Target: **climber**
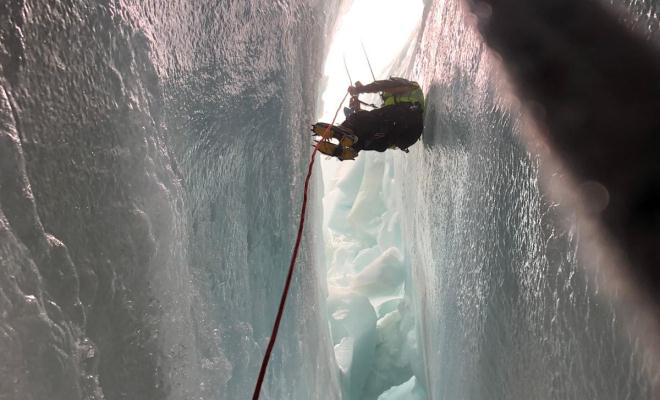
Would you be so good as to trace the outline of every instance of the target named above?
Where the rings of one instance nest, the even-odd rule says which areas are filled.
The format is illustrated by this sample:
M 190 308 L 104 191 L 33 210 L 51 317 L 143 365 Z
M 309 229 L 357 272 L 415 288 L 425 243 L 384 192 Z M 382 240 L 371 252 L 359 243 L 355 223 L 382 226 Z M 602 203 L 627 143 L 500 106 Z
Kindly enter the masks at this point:
M 382 152 L 390 148 L 396 148 L 405 151 L 419 139 L 423 130 L 424 102 L 424 95 L 418 83 L 397 77 L 392 77 L 386 80 L 378 80 L 364 86 L 358 82 L 347 89 L 351 96 L 350 107 L 346 120 L 340 126 L 333 126 L 328 130 L 328 124 L 318 123 L 312 127 L 314 134 L 321 136 L 329 130 L 328 138 L 333 137 L 339 142 L 324 141 L 319 144 L 319 149 L 322 153 L 336 157 L 341 160 L 354 159 L 361 150 L 373 150 Z M 376 93 L 381 92 L 383 105 L 370 111 L 362 110 L 359 104 L 367 104 L 360 101 L 358 96 L 363 93 Z

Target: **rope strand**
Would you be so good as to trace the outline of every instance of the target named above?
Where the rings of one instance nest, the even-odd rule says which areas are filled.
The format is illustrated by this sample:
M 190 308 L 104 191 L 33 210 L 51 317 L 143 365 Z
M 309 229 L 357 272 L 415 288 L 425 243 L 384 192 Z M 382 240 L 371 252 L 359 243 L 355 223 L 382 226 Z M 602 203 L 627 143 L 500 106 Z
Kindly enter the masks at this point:
M 316 154 L 320 143 L 327 140 L 327 135 L 334 124 L 341 108 L 348 95 L 348 92 L 342 100 L 330 124 L 323 133 L 323 139 L 316 144 L 312 152 L 304 185 L 303 200 L 297 234 L 283 291 L 281 297 L 276 317 L 272 331 L 261 366 L 255 387 L 252 399 L 258 400 L 260 395 L 262 385 L 264 381 L 268 365 L 275 342 L 278 333 L 290 287 L 295 268 L 296 261 L 302 238 L 306 210 L 308 199 L 308 189 Z

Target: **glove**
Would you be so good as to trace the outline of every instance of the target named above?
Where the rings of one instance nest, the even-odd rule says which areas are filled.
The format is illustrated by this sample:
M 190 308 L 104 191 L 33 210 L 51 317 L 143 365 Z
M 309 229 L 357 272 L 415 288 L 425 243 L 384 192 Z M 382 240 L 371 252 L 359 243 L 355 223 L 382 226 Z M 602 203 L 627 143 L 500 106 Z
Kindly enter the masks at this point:
M 363 85 L 358 81 L 356 81 L 355 84 L 355 86 L 349 86 L 348 91 L 348 92 L 351 96 L 355 96 L 359 94 L 360 94 L 360 89 Z

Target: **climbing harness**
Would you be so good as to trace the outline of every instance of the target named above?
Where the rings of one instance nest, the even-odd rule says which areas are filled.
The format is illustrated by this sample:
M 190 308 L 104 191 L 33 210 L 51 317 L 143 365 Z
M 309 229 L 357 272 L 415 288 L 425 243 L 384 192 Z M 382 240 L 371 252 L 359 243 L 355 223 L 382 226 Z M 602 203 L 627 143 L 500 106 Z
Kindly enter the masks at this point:
M 308 189 L 315 158 L 319 145 L 325 141 L 329 140 L 330 127 L 334 124 L 341 108 L 348 95 L 348 92 L 342 100 L 331 122 L 323 135 L 323 139 L 317 143 L 312 152 L 304 185 L 303 198 L 297 234 L 283 291 L 281 297 L 276 317 L 262 363 L 255 387 L 252 399 L 258 400 L 269 362 L 279 329 L 290 287 L 301 242 L 305 218 L 305 214 L 308 200 Z

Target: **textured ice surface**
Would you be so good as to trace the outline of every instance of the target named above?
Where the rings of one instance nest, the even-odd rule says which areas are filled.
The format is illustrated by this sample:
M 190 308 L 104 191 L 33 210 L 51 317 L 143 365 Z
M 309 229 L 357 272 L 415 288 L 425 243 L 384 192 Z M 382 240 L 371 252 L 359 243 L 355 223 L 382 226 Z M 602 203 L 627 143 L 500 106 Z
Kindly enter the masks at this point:
M 402 245 L 398 213 L 391 208 L 392 186 L 391 155 L 363 153 L 356 162 L 342 164 L 335 179 L 327 188 L 324 202 L 327 217 L 327 252 L 330 258 L 328 277 L 329 292 L 328 307 L 332 336 L 335 343 L 335 356 L 341 373 L 345 399 L 377 399 L 384 391 L 408 381 L 413 375 L 413 365 L 419 358 L 414 316 L 404 290 L 410 267 L 401 251 Z
M 158 0 L 94 2 L 81 1 L 8 0 L 0 2 L 0 396 L 3 400 L 248 399 L 280 294 L 294 233 L 309 148 L 307 129 L 313 119 L 325 24 L 334 17 L 334 2 L 292 0 L 275 2 Z M 600 282 L 585 276 L 576 256 L 580 234 L 539 191 L 536 161 L 517 142 L 520 121 L 490 84 L 499 78 L 480 38 L 465 24 L 460 0 L 427 1 L 423 33 L 396 72 L 421 82 L 429 96 L 424 139 L 408 153 L 362 154 L 351 168 L 343 168 L 326 194 L 327 232 L 320 232 L 320 209 L 310 210 L 299 267 L 262 399 L 338 399 L 406 399 L 647 399 L 653 397 L 642 354 L 611 303 L 597 295 Z M 634 24 L 652 38 L 658 32 L 657 7 L 651 0 L 626 2 Z M 331 257 L 327 277 L 316 275 L 325 250 Z
M 403 61 L 396 72 L 420 82 L 428 94 L 424 138 L 406 157 L 394 158 L 394 165 L 405 254 L 412 267 L 411 296 L 418 320 L 420 354 L 424 355 L 424 374 L 415 375 L 432 399 L 519 399 L 526 398 L 563 399 L 649 399 L 657 397 L 658 367 L 649 362 L 634 332 L 634 313 L 616 308 L 616 300 L 604 296 L 602 279 L 584 268 L 578 255 L 583 244 L 571 210 L 565 211 L 543 193 L 539 177 L 539 160 L 520 140 L 521 132 L 530 128 L 510 94 L 496 60 L 472 27 L 466 23 L 462 0 L 452 0 L 430 3 L 416 52 Z M 643 10 L 655 9 L 652 0 L 629 3 L 630 22 L 652 35 L 660 25 L 656 15 Z M 564 176 L 569 172 L 561 169 L 552 171 L 553 178 Z
M 379 396 L 377 400 L 423 400 L 427 399 L 426 394 L 421 386 L 418 385 L 415 377 L 412 377 L 407 381 L 399 386 L 393 387 L 389 389 L 381 395 Z
M 310 150 L 307 127 L 312 119 L 322 64 L 325 28 L 334 19 L 337 2 L 290 0 L 274 2 L 178 1 L 8 1 L 0 1 L 0 399 L 13 400 L 137 399 L 141 400 L 242 399 L 250 396 L 281 291 L 299 212 L 303 177 Z M 318 242 L 310 229 L 304 240 L 297 276 L 262 399 L 332 399 L 340 396 L 323 303 L 325 277 L 316 275 L 314 252 Z M 310 214 L 309 224 L 321 220 Z
M 376 316 L 373 308 L 365 296 L 349 292 L 340 294 L 332 293 L 327 302 L 328 312 L 330 316 L 330 327 L 333 339 L 335 343 L 334 350 L 337 363 L 341 372 L 341 380 L 346 394 L 352 398 L 359 398 L 369 374 L 373 367 L 377 333 L 376 332 Z

